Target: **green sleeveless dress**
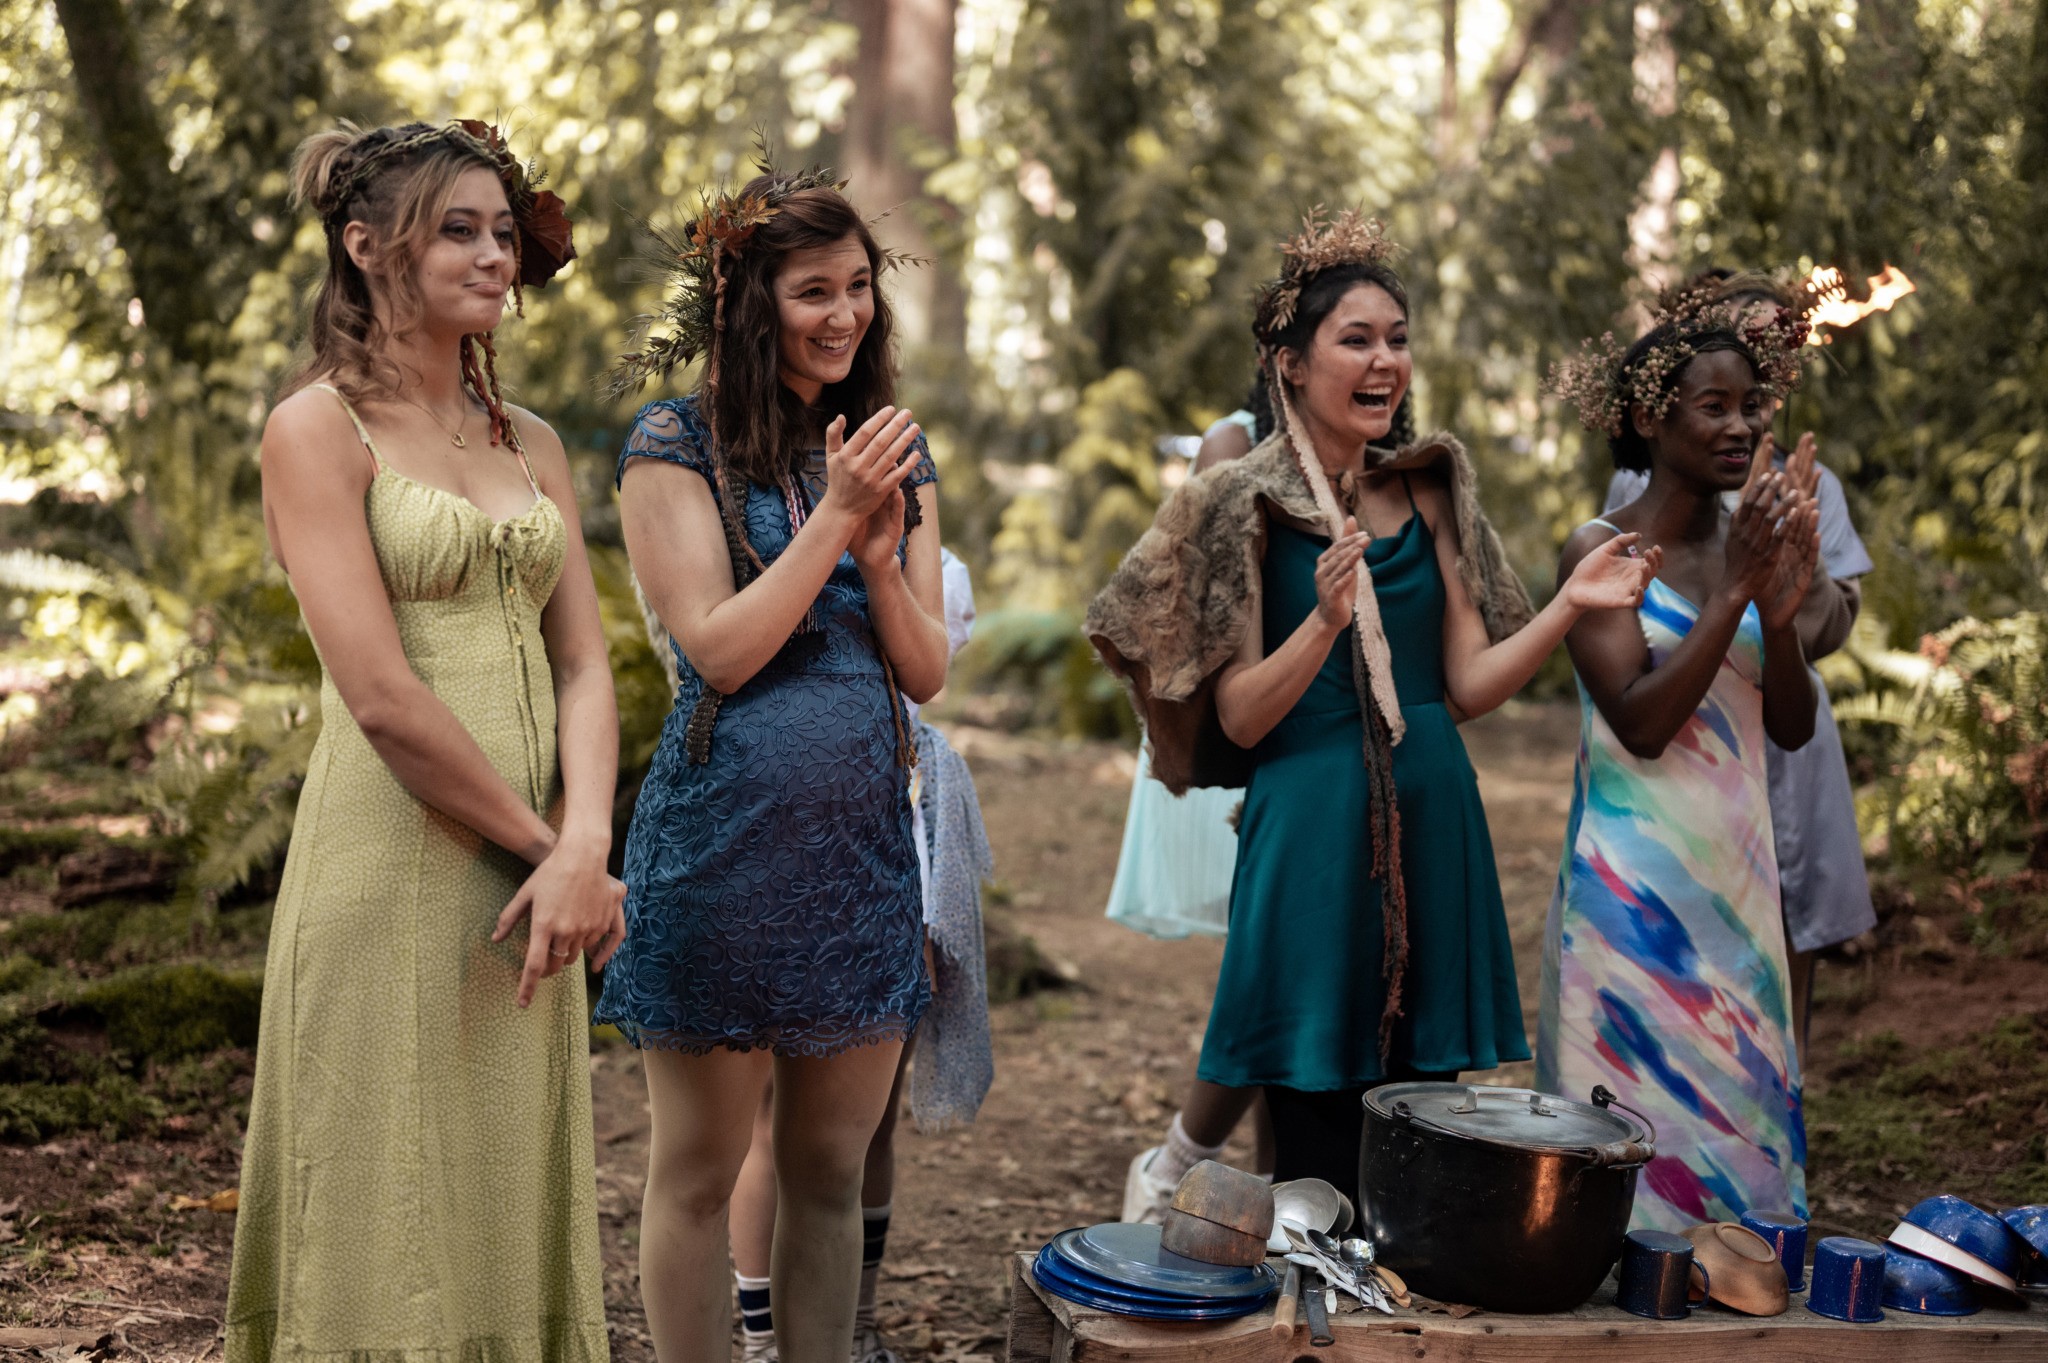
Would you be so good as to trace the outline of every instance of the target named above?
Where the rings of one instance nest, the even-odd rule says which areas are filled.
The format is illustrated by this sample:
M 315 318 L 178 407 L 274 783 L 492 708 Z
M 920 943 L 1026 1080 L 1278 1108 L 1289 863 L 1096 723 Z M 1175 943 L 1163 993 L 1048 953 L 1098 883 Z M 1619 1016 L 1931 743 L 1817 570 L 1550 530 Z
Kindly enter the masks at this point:
M 322 686 L 323 727 L 310 761 L 269 939 L 255 1084 L 245 1144 L 225 1343 L 229 1363 L 326 1355 L 373 1363 L 529 1363 L 607 1359 L 595 1188 L 584 974 L 573 968 L 544 981 L 528 1010 L 514 1004 L 527 939 L 489 942 L 497 917 L 528 873 L 525 862 L 411 796 L 372 748 L 327 677 Z M 550 812 L 559 800 L 553 683 L 539 624 L 565 559 L 562 512 L 537 489 L 530 509 L 499 523 L 465 499 L 387 469 L 359 420 L 355 422 L 377 470 L 366 496 L 368 528 L 408 662 L 536 811 Z
M 1309 1092 L 1368 1085 L 1386 1076 L 1379 1054 L 1383 947 L 1380 885 L 1372 878 L 1361 718 L 1351 671 L 1351 630 L 1345 630 L 1294 709 L 1256 746 L 1242 814 L 1225 954 L 1198 1071 L 1203 1080 L 1234 1087 L 1275 1085 Z M 1404 1014 L 1395 1027 L 1388 1063 L 1407 1071 L 1444 1072 L 1485 1069 L 1529 1056 L 1495 860 L 1474 772 L 1445 701 L 1442 650 L 1445 596 L 1431 531 L 1417 511 L 1398 532 L 1368 544 L 1367 553 L 1407 733 L 1393 751 L 1410 922 Z M 1285 639 L 1316 606 L 1313 569 L 1328 542 L 1274 521 L 1262 565 L 1262 628 L 1269 645 Z

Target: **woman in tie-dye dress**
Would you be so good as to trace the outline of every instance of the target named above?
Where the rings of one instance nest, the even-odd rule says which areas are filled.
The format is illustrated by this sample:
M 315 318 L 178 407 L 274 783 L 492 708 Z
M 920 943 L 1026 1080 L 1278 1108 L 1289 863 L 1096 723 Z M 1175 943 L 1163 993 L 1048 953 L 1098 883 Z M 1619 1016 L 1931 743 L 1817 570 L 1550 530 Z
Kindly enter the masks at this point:
M 1779 473 L 1754 455 L 1766 431 L 1763 400 L 1795 378 L 1799 323 L 1766 332 L 1712 310 L 1677 308 L 1622 357 L 1587 356 L 1560 381 L 1591 425 L 1608 429 L 1618 464 L 1650 469 L 1650 485 L 1638 501 L 1578 530 L 1562 554 L 1561 573 L 1614 534 L 1639 532 L 1658 569 L 1639 609 L 1588 613 L 1568 636 L 1583 708 L 1573 807 L 1545 939 L 1537 1061 L 1538 1087 L 1582 1099 L 1601 1084 L 1656 1123 L 1659 1152 L 1639 1183 L 1633 1225 L 1674 1231 L 1754 1210 L 1805 1213 L 1804 1134 L 1765 763 L 1765 734 L 1789 750 L 1810 738 L 1815 703 L 1794 622 L 1818 552 L 1817 510 L 1797 468 Z M 1731 516 L 1722 498 L 1741 493 Z

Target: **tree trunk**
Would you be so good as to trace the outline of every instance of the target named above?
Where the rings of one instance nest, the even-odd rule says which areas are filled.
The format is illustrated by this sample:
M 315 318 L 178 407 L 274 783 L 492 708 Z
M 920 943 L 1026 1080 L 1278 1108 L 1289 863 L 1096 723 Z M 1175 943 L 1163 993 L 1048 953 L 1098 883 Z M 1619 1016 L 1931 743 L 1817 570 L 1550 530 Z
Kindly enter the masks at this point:
M 170 147 L 149 96 L 134 30 L 120 0 L 56 0 L 56 11 L 66 37 L 77 96 L 100 153 L 106 219 L 128 260 L 132 282 L 150 327 L 177 360 L 204 363 L 214 352 L 220 322 L 204 271 L 194 264 L 206 257 L 193 203 L 183 179 L 170 167 Z
M 2022 111 L 2023 127 L 2016 165 L 2019 181 L 2032 187 L 2033 200 L 2029 226 L 2038 248 L 2043 233 L 2048 231 L 2048 0 L 2037 0 Z
M 1454 160 L 1458 101 L 1458 57 L 1457 52 L 1458 0 L 1440 0 L 1442 67 L 1436 137 L 1439 168 L 1447 168 Z
M 1638 284 L 1642 302 L 1650 303 L 1674 281 L 1676 256 L 1675 207 L 1681 185 L 1679 155 L 1673 125 L 1678 105 L 1678 63 L 1671 37 L 1672 17 L 1662 0 L 1639 0 L 1634 12 L 1635 50 L 1633 65 L 1636 102 L 1648 126 L 1665 130 L 1665 141 L 1643 181 L 1628 223 L 1630 242 L 1628 262 Z
M 883 245 L 928 259 L 929 263 L 906 270 L 894 280 L 891 296 L 903 336 L 911 343 L 963 349 L 965 338 L 965 296 L 953 260 L 958 211 L 923 192 L 927 173 L 957 153 L 957 130 L 952 103 L 954 95 L 955 0 L 841 0 L 841 12 L 861 30 L 853 94 L 844 135 L 845 167 L 851 197 L 868 213 L 888 213 L 875 229 Z

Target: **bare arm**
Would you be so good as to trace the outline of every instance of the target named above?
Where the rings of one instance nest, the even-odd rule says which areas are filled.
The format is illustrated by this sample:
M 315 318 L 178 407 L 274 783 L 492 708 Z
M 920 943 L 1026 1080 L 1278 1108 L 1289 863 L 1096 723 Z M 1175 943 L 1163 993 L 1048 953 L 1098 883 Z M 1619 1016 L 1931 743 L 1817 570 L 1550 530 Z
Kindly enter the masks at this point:
M 569 467 L 559 437 L 531 413 L 513 412 L 540 490 L 561 510 L 566 540 L 563 569 L 540 620 L 557 703 L 556 741 L 564 794 L 563 823 L 556 845 L 501 914 L 494 937 L 508 937 L 521 915 L 532 914 L 527 957 L 517 1002 L 529 1003 L 539 980 L 562 970 L 580 952 L 588 951 L 592 968 L 602 968 L 624 937 L 623 888 L 605 871 L 611 844 L 611 809 L 616 787 L 619 719 L 595 590 L 582 536 Z
M 314 640 L 344 704 L 377 754 L 411 795 L 533 864 L 554 849 L 557 834 L 496 770 L 475 740 L 439 697 L 414 673 L 406 657 L 372 546 L 363 504 L 371 477 L 368 455 L 334 395 L 307 388 L 279 405 L 266 424 L 261 450 L 263 496 L 271 524 L 274 551 L 287 569 Z
M 1728 568 L 1688 633 L 1661 665 L 1652 668 L 1648 646 L 1634 611 L 1616 609 L 1588 611 L 1571 628 L 1565 639 L 1576 670 L 1587 692 L 1624 747 L 1637 758 L 1656 759 L 1694 714 L 1716 676 L 1751 600 L 1772 582 L 1782 508 L 1799 494 L 1786 492 L 1777 474 L 1768 474 L 1748 489 L 1729 527 Z M 1568 540 L 1560 562 L 1560 582 L 1566 581 L 1586 556 L 1615 536 L 1607 528 L 1588 525 Z
M 1578 619 L 1591 609 L 1634 610 L 1662 558 L 1654 549 L 1648 557 L 1629 556 L 1641 537 L 1631 534 L 1612 537 L 1586 554 L 1556 593 L 1528 625 L 1497 643 L 1489 639 L 1483 617 L 1468 595 L 1457 567 L 1461 547 L 1450 496 L 1439 480 L 1414 478 L 1418 511 L 1430 525 L 1446 600 L 1443 628 L 1443 658 L 1448 699 L 1461 719 L 1485 715 L 1511 697 L 1532 678 Z
M 950 651 L 945 627 L 936 484 L 928 483 L 916 487 L 921 519 L 910 535 L 904 561 L 898 558 L 905 493 L 897 492 L 876 511 L 855 541 L 854 552 L 867 589 L 870 616 L 879 641 L 891 663 L 899 690 L 921 706 L 934 698 L 945 683 Z
M 1215 696 L 1219 723 L 1227 738 L 1242 748 L 1256 746 L 1289 712 L 1307 690 L 1351 618 L 1358 568 L 1369 536 L 1358 529 L 1355 519 L 1346 519 L 1345 533 L 1319 556 L 1316 569 L 1317 606 L 1270 655 L 1265 653 L 1260 619 L 1255 611 L 1236 656 L 1220 671 Z
M 864 522 L 899 483 L 917 430 L 906 413 L 884 408 L 841 445 L 838 422 L 828 434 L 828 491 L 780 556 L 742 592 L 735 590 L 723 529 L 707 479 L 692 470 L 654 458 L 635 458 L 627 464 L 621 490 L 622 528 L 635 573 L 656 612 L 705 682 L 726 695 L 738 690 L 775 656 L 813 604 L 836 563 Z
M 1218 465 L 1243 457 L 1252 447 L 1251 437 L 1238 422 L 1233 421 L 1219 426 L 1203 437 L 1191 470 L 1191 474 L 1198 474 Z

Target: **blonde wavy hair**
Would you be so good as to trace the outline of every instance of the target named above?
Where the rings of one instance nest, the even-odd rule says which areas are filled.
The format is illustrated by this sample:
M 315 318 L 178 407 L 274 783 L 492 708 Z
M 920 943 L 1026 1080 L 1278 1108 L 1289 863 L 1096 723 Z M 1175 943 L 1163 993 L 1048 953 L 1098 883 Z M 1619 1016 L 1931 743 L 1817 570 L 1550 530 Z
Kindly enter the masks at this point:
M 307 339 L 309 351 L 280 388 L 280 400 L 322 377 L 355 402 L 395 397 L 405 375 L 386 351 L 392 339 L 409 334 L 424 318 L 425 304 L 417 283 L 418 264 L 437 232 L 459 177 L 470 169 L 499 170 L 483 153 L 453 140 L 438 140 L 374 160 L 367 172 L 359 171 L 382 146 L 417 137 L 427 124 L 366 129 L 343 120 L 336 128 L 308 137 L 296 151 L 291 168 L 294 206 L 310 206 L 322 215 L 328 243 L 327 271 L 316 290 Z M 466 385 L 492 414 L 494 428 L 512 429 L 503 420 L 491 334 L 485 332 L 465 339 L 463 362 Z M 342 233 L 349 222 L 362 222 L 371 229 L 368 273 L 348 254 Z M 388 308 L 388 322 L 376 313 L 371 275 Z

